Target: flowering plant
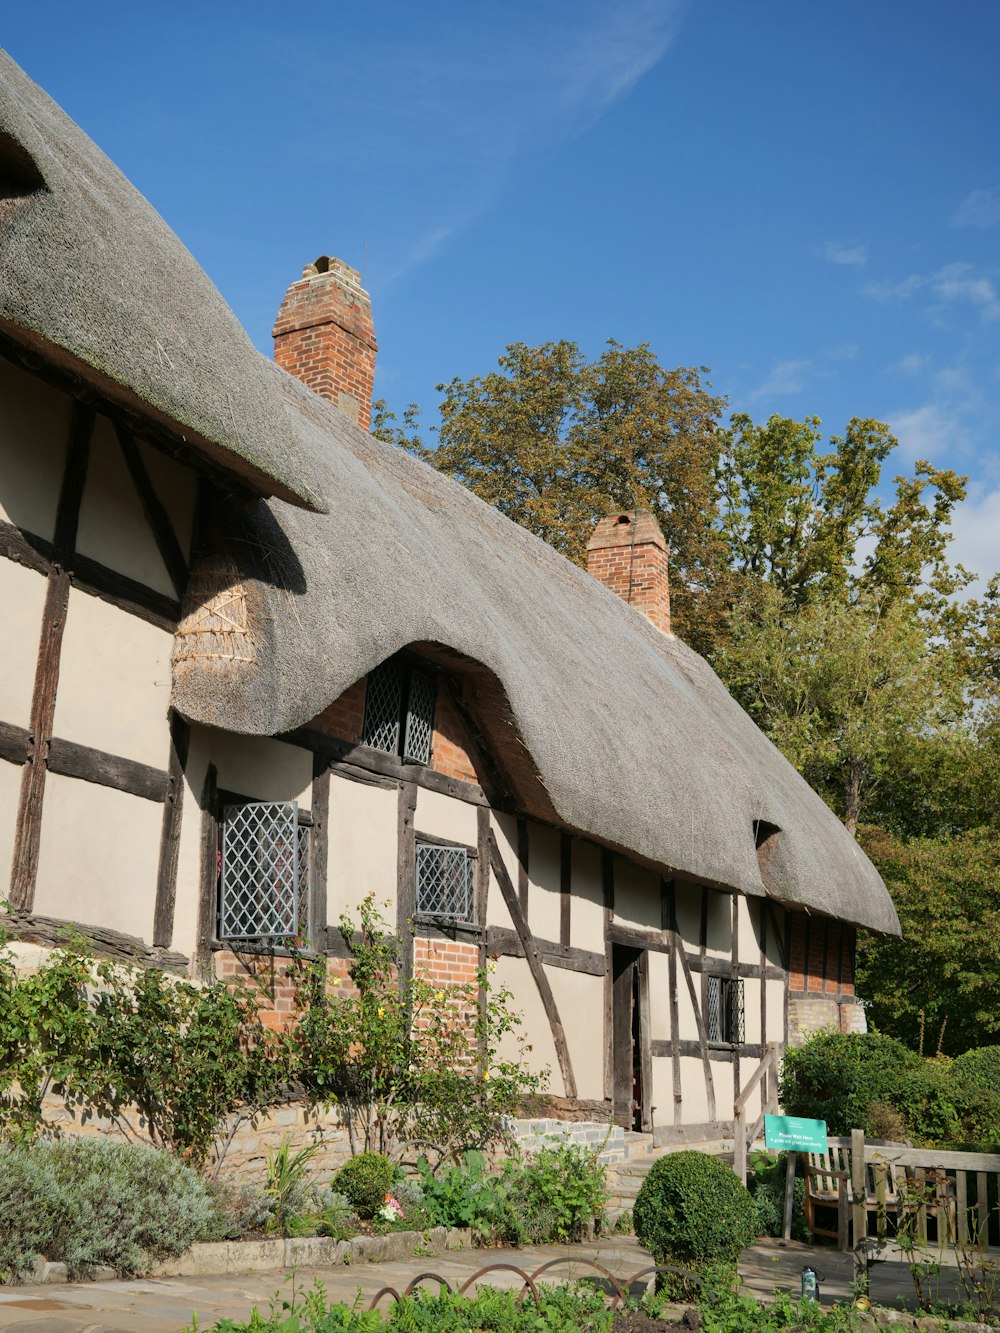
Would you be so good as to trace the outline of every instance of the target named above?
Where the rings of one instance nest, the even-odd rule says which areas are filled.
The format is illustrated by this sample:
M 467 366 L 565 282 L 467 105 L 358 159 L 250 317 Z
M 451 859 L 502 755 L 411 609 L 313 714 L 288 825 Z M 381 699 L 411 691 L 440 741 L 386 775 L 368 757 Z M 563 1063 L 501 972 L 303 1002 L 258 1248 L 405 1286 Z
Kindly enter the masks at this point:
M 392 1223 L 400 1221 L 403 1215 L 403 1209 L 398 1200 L 390 1193 L 386 1193 L 384 1205 L 377 1213 L 377 1217 L 387 1222 Z

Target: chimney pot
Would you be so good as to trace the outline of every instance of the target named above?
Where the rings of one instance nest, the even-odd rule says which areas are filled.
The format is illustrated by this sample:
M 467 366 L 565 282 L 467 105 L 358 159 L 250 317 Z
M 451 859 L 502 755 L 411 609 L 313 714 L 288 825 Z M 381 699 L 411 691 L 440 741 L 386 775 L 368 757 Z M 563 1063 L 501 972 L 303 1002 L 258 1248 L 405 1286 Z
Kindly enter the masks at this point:
M 284 297 L 273 329 L 275 362 L 300 379 L 365 429 L 369 429 L 377 347 L 369 294 L 362 288 L 359 272 L 337 258 L 323 254 L 303 269 L 302 278 L 292 283 Z

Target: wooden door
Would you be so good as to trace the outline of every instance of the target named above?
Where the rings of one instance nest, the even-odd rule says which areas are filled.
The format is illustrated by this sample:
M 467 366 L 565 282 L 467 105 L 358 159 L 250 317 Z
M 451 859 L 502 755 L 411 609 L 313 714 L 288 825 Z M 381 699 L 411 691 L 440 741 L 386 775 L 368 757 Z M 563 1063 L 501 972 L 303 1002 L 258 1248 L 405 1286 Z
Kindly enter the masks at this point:
M 641 1024 L 640 987 L 640 950 L 617 944 L 612 946 L 612 1042 L 613 1104 L 615 1121 L 626 1129 L 641 1128 L 643 1123 L 644 1091 L 642 1087 L 642 1052 L 644 1037 Z

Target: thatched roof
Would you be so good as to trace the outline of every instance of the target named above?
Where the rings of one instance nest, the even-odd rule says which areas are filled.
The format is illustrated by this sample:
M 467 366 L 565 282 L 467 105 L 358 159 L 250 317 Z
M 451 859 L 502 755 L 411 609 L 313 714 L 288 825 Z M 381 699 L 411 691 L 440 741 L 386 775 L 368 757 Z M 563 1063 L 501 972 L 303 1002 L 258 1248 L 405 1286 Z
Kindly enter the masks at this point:
M 254 638 L 254 659 L 235 665 L 224 656 L 183 656 L 175 671 L 175 706 L 192 719 L 233 730 L 271 736 L 301 726 L 390 654 L 415 643 L 468 671 L 484 707 L 478 718 L 510 776 L 522 807 L 633 854 L 644 861 L 751 895 L 763 895 L 895 934 L 897 917 L 877 871 L 828 808 L 737 705 L 705 662 L 673 635 L 664 635 L 602 585 L 456 483 L 352 425 L 339 411 L 274 367 L 271 378 L 301 449 L 313 460 L 331 511 L 318 517 L 274 501 L 231 515 L 231 583 Z M 759 857 L 756 846 L 770 825 L 779 829 Z
M 0 50 L 0 324 L 21 341 L 39 345 L 127 406 L 140 407 L 180 434 L 191 447 L 238 476 L 255 491 L 312 507 L 323 508 L 307 459 L 300 457 L 255 348 L 216 289 L 159 215 L 65 113 Z
M 273 499 L 250 509 L 234 504 L 226 546 L 194 574 L 199 600 L 179 635 L 173 701 L 190 719 L 249 734 L 275 735 L 305 724 L 391 653 L 413 643 L 459 669 L 470 684 L 472 706 L 521 806 L 660 867 L 750 895 L 762 895 L 897 934 L 897 917 L 878 874 L 838 821 L 735 703 L 706 663 L 674 637 L 662 634 L 590 577 L 452 481 L 351 425 L 342 414 L 258 355 L 215 289 L 163 221 L 87 138 L 6 56 L 0 56 L 0 327 L 91 378 L 109 394 L 180 430 L 191 446 Z M 303 511 L 321 495 L 331 504 L 327 516 Z M 754 841 L 777 828 L 759 855 Z

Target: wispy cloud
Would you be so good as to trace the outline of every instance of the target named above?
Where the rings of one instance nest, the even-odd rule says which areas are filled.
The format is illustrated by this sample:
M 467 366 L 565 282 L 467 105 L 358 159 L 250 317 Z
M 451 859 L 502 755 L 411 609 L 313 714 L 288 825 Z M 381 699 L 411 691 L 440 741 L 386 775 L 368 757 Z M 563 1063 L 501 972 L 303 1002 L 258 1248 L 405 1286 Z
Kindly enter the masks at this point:
M 888 425 L 899 441 L 901 455 L 911 462 L 917 459 L 940 460 L 955 444 L 957 435 L 961 429 L 955 417 L 937 402 L 928 402 L 916 408 L 888 414 Z
M 996 536 L 1000 523 L 1000 487 L 991 488 L 988 484 L 973 483 L 966 501 L 957 507 L 954 513 L 952 527 L 954 538 L 950 558 L 979 577 L 969 590 L 973 593 L 983 592 L 987 580 L 1000 568 Z
M 926 275 L 912 274 L 903 279 L 870 283 L 863 290 L 864 296 L 882 303 L 907 300 L 919 292 L 923 292 L 932 298 L 932 309 L 967 302 L 977 309 L 984 323 L 1000 318 L 1000 298 L 992 277 L 977 271 L 972 264 L 957 262 L 942 267 L 933 274 Z
M 834 241 L 827 241 L 820 251 L 823 258 L 829 262 L 839 265 L 850 266 L 863 266 L 867 261 L 867 247 L 862 244 L 847 245 Z
M 914 376 L 918 374 L 928 366 L 931 358 L 928 354 L 916 353 L 909 353 L 887 367 L 888 372 L 909 376 Z
M 962 201 L 951 220 L 951 226 L 958 228 L 988 229 L 1000 224 L 1000 187 L 991 189 L 975 189 Z
M 776 363 L 759 385 L 748 393 L 746 397 L 748 402 L 756 402 L 766 399 L 788 396 L 801 392 L 807 384 L 812 364 L 810 360 L 784 360 Z
M 376 159 L 394 185 L 386 200 L 407 219 L 392 253 L 372 257 L 371 286 L 379 292 L 436 255 L 477 218 L 495 205 L 515 178 L 591 128 L 667 54 L 691 0 L 579 0 L 556 13 L 547 6 L 518 7 L 515 21 L 504 7 L 473 6 L 462 11 L 462 22 L 431 15 L 424 36 L 416 42 L 373 41 L 370 53 L 354 51 L 352 67 L 317 62 L 309 52 L 312 95 L 324 121 L 333 122 L 348 113 L 360 169 Z M 373 67 L 379 69 L 377 98 L 368 75 Z

